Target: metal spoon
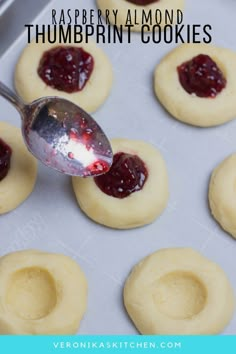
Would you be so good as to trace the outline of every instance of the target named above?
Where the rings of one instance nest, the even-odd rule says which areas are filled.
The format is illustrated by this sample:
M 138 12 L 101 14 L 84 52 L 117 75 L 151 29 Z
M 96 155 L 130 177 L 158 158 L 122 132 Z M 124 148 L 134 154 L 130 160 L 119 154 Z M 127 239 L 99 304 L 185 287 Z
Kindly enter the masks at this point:
M 102 174 L 108 171 L 112 164 L 113 156 L 111 146 L 106 136 L 100 127 L 89 114 L 68 100 L 56 97 L 46 97 L 35 100 L 30 104 L 26 104 L 14 93 L 0 81 L 0 95 L 12 103 L 21 115 L 22 121 L 22 133 L 27 147 L 32 154 L 45 165 L 65 174 L 76 176 L 85 177 L 93 176 Z

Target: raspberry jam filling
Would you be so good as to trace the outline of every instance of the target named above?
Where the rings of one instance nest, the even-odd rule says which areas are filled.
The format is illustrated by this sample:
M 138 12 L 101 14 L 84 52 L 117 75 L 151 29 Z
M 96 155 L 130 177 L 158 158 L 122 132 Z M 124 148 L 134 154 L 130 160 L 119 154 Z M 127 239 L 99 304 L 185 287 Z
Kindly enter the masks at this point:
M 148 172 L 143 161 L 137 156 L 121 152 L 115 154 L 113 160 L 113 164 L 109 172 L 101 176 L 95 177 L 95 182 L 98 187 L 106 194 L 113 197 L 122 199 L 126 197 L 135 192 L 139 191 L 143 188 L 148 176 Z
M 138 5 L 144 6 L 160 1 L 158 0 L 127 0 L 128 2 Z
M 7 175 L 10 168 L 10 163 L 12 152 L 11 148 L 0 138 L 0 181 L 4 179 Z
M 94 60 L 92 56 L 81 48 L 73 47 L 57 47 L 52 49 L 45 52 L 44 53 L 40 61 L 38 69 L 38 73 L 40 77 L 47 85 L 52 87 L 58 90 L 63 91 L 69 93 L 77 92 L 83 90 L 93 71 L 94 67 Z
M 184 63 L 177 68 L 178 73 L 180 82 L 183 88 L 190 94 L 194 94 L 200 97 L 209 98 L 213 98 L 217 96 L 226 86 L 227 82 L 217 64 L 207 55 L 200 54 L 189 61 Z

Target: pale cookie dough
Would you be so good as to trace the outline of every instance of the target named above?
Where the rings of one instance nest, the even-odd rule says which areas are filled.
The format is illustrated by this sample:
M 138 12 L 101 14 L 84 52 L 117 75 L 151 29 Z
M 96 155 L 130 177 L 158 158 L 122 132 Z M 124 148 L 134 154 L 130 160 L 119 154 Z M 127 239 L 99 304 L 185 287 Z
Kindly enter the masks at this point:
M 154 87 L 156 95 L 161 103 L 172 116 L 185 123 L 202 127 L 206 127 L 219 125 L 236 118 L 236 102 L 235 98 L 236 92 L 236 77 L 234 74 L 236 71 L 236 53 L 228 49 L 218 48 L 208 44 L 183 44 L 172 51 L 156 66 L 154 81 Z M 200 54 L 204 54 L 210 56 L 215 62 L 223 74 L 227 81 L 226 86 L 215 98 L 203 98 L 192 95 L 185 91 L 180 82 L 178 76 L 177 67 L 189 60 Z
M 113 153 L 124 152 L 129 154 L 136 155 L 143 161 L 146 166 L 148 173 L 148 177 L 142 190 L 135 192 L 123 199 L 116 198 L 103 193 L 91 177 L 86 179 L 75 177 L 72 178 L 74 191 L 79 205 L 86 215 L 98 223 L 116 229 L 127 229 L 142 226 L 153 222 L 163 211 L 167 204 L 169 194 L 168 189 L 168 177 L 165 163 L 160 153 L 151 145 L 142 141 L 137 141 L 125 139 L 112 139 L 112 145 Z
M 17 92 L 25 102 L 31 102 L 34 100 L 44 96 L 57 96 L 67 99 L 76 104 L 88 112 L 94 112 L 102 105 L 109 95 L 112 85 L 113 79 L 112 66 L 107 56 L 102 49 L 98 47 L 96 43 L 91 40 L 89 43 L 75 44 L 72 43 L 67 45 L 57 42 L 53 44 L 47 43 L 36 43 L 34 39 L 23 51 L 20 57 L 15 70 L 15 87 Z M 40 60 L 44 52 L 59 46 L 80 47 L 93 56 L 94 60 L 94 69 L 88 81 L 82 91 L 71 93 L 58 90 L 47 85 L 40 77 L 37 72 Z
M 223 270 L 216 264 L 210 261 L 197 252 L 189 248 L 176 248 L 160 250 L 147 257 L 135 266 L 124 287 L 124 303 L 128 313 L 138 330 L 143 334 L 151 335 L 155 334 L 166 335 L 180 335 L 215 334 L 221 332 L 230 321 L 232 317 L 234 309 L 234 295 L 230 284 Z
M 236 239 L 236 192 L 235 188 L 236 186 L 236 154 L 233 154 L 226 159 L 213 171 L 210 182 L 209 191 L 209 203 L 211 211 L 214 217 L 226 232 L 230 234 Z
M 161 0 L 157 2 L 144 6 L 134 4 L 125 0 L 97 0 L 98 7 L 102 12 L 104 17 L 106 17 L 106 10 L 111 14 L 118 9 L 116 24 L 115 21 L 114 16 L 110 15 L 109 19 L 112 24 L 119 26 L 123 25 L 123 26 L 131 24 L 129 22 L 127 23 L 128 12 L 130 11 L 133 26 L 130 30 L 138 32 L 141 31 L 142 26 L 146 24 L 146 23 L 142 23 L 142 14 L 143 10 L 148 14 L 151 9 L 152 13 L 152 24 L 148 23 L 151 31 L 153 27 L 156 23 L 156 11 L 159 10 L 162 14 L 162 20 L 160 24 L 159 24 L 162 29 L 166 25 L 171 24 L 167 21 L 165 21 L 165 12 L 167 9 L 170 13 L 173 9 L 174 19 L 174 23 L 176 23 L 177 17 L 177 10 L 183 10 L 184 6 L 185 0 Z M 134 23 L 134 19 L 136 19 L 136 23 Z M 157 17 L 159 20 L 159 15 Z
M 27 250 L 6 255 L 0 259 L 0 334 L 7 334 L 73 334 L 77 332 L 81 320 L 86 310 L 87 298 L 87 283 L 84 275 L 77 263 L 70 258 L 66 256 L 58 254 L 46 253 L 34 250 Z
M 28 151 L 24 143 L 20 129 L 13 126 L 5 122 L 0 122 L 0 137 L 12 150 L 12 152 L 10 168 L 6 177 L 0 181 L 0 215 L 9 212 L 17 207 L 26 200 L 33 190 L 34 188 L 37 176 L 37 164 L 36 160 Z

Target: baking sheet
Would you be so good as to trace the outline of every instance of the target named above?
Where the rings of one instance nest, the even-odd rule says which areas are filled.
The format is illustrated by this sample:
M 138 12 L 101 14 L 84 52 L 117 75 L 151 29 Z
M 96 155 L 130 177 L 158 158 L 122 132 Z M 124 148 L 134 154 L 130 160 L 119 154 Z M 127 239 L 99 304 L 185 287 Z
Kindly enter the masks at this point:
M 165 112 L 155 98 L 152 86 L 152 79 L 155 66 L 166 53 L 176 45 L 145 45 L 140 43 L 139 35 L 133 34 L 131 44 L 105 44 L 101 45 L 109 56 L 113 65 L 115 78 L 112 93 L 102 108 L 93 115 L 110 137 L 125 137 L 133 139 L 143 139 L 157 146 L 164 156 L 168 167 L 170 188 L 170 198 L 167 210 L 154 224 L 142 228 L 126 231 L 118 231 L 99 226 L 88 219 L 77 206 L 69 178 L 56 173 L 40 165 L 36 188 L 28 200 L 15 211 L 0 217 L 0 255 L 20 249 L 37 248 L 47 251 L 64 253 L 75 258 L 86 274 L 89 284 L 89 302 L 87 312 L 81 324 L 80 334 L 134 334 L 138 333 L 124 311 L 122 300 L 122 291 L 124 282 L 132 267 L 145 256 L 160 248 L 169 247 L 192 247 L 219 264 L 225 270 L 236 292 L 236 277 L 235 272 L 236 256 L 236 241 L 221 230 L 210 215 L 207 202 L 207 193 L 210 174 L 216 165 L 235 150 L 236 120 L 221 127 L 205 129 L 191 127 L 176 121 Z M 213 44 L 236 49 L 235 39 L 236 27 L 235 17 L 236 9 L 236 2 L 232 0 L 225 1 L 219 0 L 186 0 L 185 23 L 210 23 L 213 28 Z M 0 60 L 1 79 L 12 88 L 14 69 L 17 59 L 27 40 L 26 34 L 22 34 Z M 20 118 L 16 111 L 0 97 L 1 118 L 20 127 Z M 49 4 L 34 22 L 37 23 L 51 23 L 51 8 L 60 9 L 65 7 L 65 1 L 57 0 Z M 81 6 L 86 9 L 96 8 L 95 1 L 89 0 L 67 0 L 66 6 L 73 9 Z M 236 315 L 225 331 L 224 334 L 236 334 Z
M 15 0 L 0 0 L 0 17 L 7 9 L 14 1 Z

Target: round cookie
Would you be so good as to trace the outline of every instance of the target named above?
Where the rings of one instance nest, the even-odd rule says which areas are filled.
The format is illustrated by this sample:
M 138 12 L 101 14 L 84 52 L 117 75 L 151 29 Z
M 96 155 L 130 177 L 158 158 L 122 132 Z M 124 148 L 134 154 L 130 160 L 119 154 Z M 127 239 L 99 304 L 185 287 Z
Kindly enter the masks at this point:
M 7 174 L 0 182 L 0 215 L 8 212 L 16 208 L 28 198 L 34 188 L 37 176 L 37 161 L 29 152 L 26 147 L 23 140 L 20 129 L 13 126 L 5 122 L 0 122 L 0 138 L 4 142 L 11 148 L 12 152 L 10 163 L 10 168 Z
M 161 12 L 162 16 L 161 22 L 159 25 L 162 29 L 166 25 L 170 24 L 167 18 L 165 22 L 165 10 L 172 11 L 173 9 L 174 17 L 174 24 L 177 20 L 177 10 L 182 10 L 184 6 L 184 0 L 175 0 L 173 3 L 173 0 L 161 0 L 151 3 L 147 5 L 138 5 L 134 3 L 130 2 L 126 0 L 97 0 L 98 7 L 102 12 L 105 18 L 107 9 L 111 14 L 114 10 L 118 10 L 116 24 L 113 16 L 111 16 L 110 21 L 113 24 L 119 26 L 129 24 L 131 23 L 127 23 L 128 11 L 130 11 L 133 19 L 135 13 L 136 19 L 135 24 L 132 20 L 133 27 L 130 29 L 137 32 L 141 31 L 142 27 L 145 23 L 142 24 L 142 13 L 144 9 L 148 13 L 152 10 L 152 25 L 148 23 L 151 32 L 154 25 L 156 25 L 155 15 L 157 10 Z
M 86 215 L 98 223 L 112 228 L 121 229 L 126 229 L 138 227 L 151 223 L 160 215 L 165 208 L 167 204 L 169 192 L 168 191 L 168 177 L 165 163 L 160 153 L 151 145 L 142 141 L 138 141 L 125 139 L 113 139 L 111 143 L 115 159 L 120 153 L 125 153 L 140 158 L 145 167 L 148 174 L 145 183 L 141 189 L 121 198 L 106 194 L 95 182 L 95 178 L 83 179 L 76 177 L 72 177 L 73 188 L 79 205 Z M 121 171 L 120 179 L 123 184 L 130 183 L 129 177 L 123 176 Z
M 82 271 L 76 262 L 69 257 L 59 254 L 55 254 L 32 250 L 26 250 L 9 254 L 0 258 L 0 334 L 70 334 L 76 333 L 87 306 L 87 282 Z
M 155 334 L 166 335 L 180 335 L 215 334 L 221 332 L 229 322 L 232 317 L 234 309 L 234 295 L 230 284 L 223 270 L 216 264 L 210 261 L 194 250 L 187 248 L 178 248 L 174 249 L 166 249 L 160 250 L 147 257 L 134 267 L 132 272 L 125 283 L 124 292 L 124 303 L 128 313 L 138 330 L 143 334 L 151 335 Z
M 236 90 L 236 78 L 234 74 L 236 71 L 236 53 L 228 49 L 218 48 L 208 44 L 183 44 L 172 51 L 156 66 L 154 81 L 154 87 L 156 95 L 161 103 L 172 116 L 185 123 L 202 127 L 206 127 L 219 125 L 231 120 L 236 117 L 236 102 L 235 98 Z M 200 97 L 194 94 L 190 94 L 185 90 L 180 82 L 177 68 L 201 54 L 210 57 L 215 63 L 226 81 L 226 86 L 214 97 Z M 211 75 L 206 78 L 211 81 Z M 211 70 L 217 71 L 215 67 Z M 201 72 L 196 73 L 201 76 Z
M 15 87 L 17 92 L 25 102 L 30 102 L 41 97 L 48 96 L 58 96 L 69 100 L 88 112 L 94 112 L 104 103 L 110 92 L 113 79 L 112 66 L 108 58 L 101 48 L 98 47 L 96 43 L 91 40 L 87 43 L 75 44 L 73 43 L 69 45 L 61 44 L 58 41 L 52 44 L 39 42 L 37 44 L 34 39 L 23 51 L 16 66 L 15 75 Z M 81 48 L 93 57 L 94 61 L 94 65 L 92 73 L 83 89 L 81 91 L 69 93 L 64 91 L 59 90 L 46 84 L 41 78 L 38 73 L 38 69 L 40 61 L 44 53 L 47 51 L 59 47 L 68 47 Z
M 227 158 L 213 171 L 210 182 L 209 189 L 209 203 L 212 214 L 225 231 L 232 235 L 236 239 L 236 204 L 235 200 L 236 166 L 236 153 Z

